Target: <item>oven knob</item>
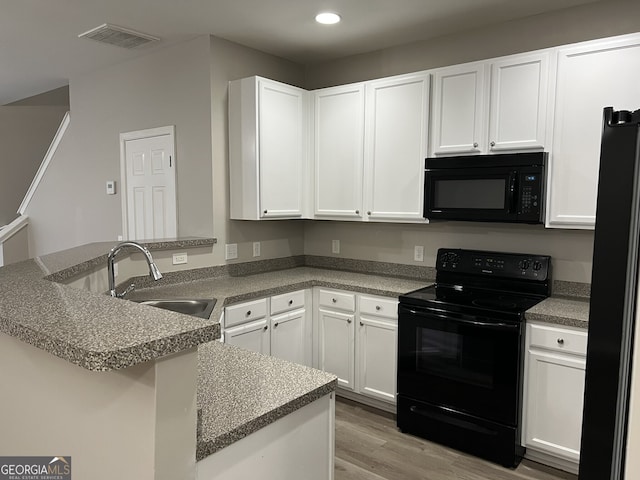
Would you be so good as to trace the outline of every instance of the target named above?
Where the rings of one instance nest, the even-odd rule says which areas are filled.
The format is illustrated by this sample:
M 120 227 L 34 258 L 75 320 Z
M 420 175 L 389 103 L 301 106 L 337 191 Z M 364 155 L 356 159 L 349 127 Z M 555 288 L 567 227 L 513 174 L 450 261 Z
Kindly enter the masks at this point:
M 521 260 L 519 263 L 519 265 L 522 270 L 526 270 L 529 268 L 530 264 L 529 260 Z
M 537 261 L 535 261 L 533 265 L 533 269 L 536 271 L 537 271 L 541 270 L 542 266 L 541 262 Z

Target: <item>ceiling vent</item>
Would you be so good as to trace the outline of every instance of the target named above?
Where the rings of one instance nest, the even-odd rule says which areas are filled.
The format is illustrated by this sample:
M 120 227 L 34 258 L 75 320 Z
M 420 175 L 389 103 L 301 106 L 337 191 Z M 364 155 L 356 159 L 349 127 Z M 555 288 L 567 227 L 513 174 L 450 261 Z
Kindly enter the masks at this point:
M 130 49 L 144 45 L 151 42 L 155 42 L 160 40 L 159 38 L 129 29 L 105 23 L 77 36 L 80 38 L 87 38 L 104 43 Z

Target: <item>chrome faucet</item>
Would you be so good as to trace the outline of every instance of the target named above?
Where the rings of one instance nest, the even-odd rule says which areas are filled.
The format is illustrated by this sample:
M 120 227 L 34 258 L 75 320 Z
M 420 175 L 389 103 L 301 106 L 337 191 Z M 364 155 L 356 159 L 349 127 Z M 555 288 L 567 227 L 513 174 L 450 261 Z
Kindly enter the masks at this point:
M 141 251 L 144 255 L 148 264 L 150 277 L 156 281 L 161 279 L 163 276 L 155 264 L 149 250 L 144 246 L 136 242 L 130 241 L 126 241 L 119 243 L 110 250 L 107 259 L 107 264 L 109 288 L 109 292 L 112 297 L 121 298 L 131 291 L 136 287 L 132 283 L 123 293 L 118 294 L 115 289 L 115 284 L 114 261 L 117 254 L 125 247 L 134 247 Z

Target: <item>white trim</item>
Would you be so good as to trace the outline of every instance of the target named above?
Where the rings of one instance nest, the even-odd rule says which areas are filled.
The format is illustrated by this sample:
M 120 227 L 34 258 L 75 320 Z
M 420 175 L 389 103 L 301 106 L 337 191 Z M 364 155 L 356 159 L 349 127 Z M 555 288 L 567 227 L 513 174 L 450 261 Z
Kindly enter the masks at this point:
M 38 170 L 20 206 L 17 212 L 19 215 L 24 215 L 34 194 L 38 187 L 47 169 L 49 164 L 54 156 L 70 122 L 70 112 L 67 111 L 64 116 L 58 129 L 50 145 Z
M 128 236 L 127 196 L 126 167 L 126 142 L 129 141 L 165 135 L 170 135 L 173 141 L 173 160 L 175 163 L 177 157 L 175 139 L 175 125 L 159 127 L 149 129 L 120 133 L 120 184 L 122 219 L 122 238 L 126 240 Z M 176 202 L 177 200 L 177 173 L 176 175 Z M 176 232 L 177 232 L 178 222 L 176 217 Z M 176 216 L 177 218 L 177 207 L 176 209 Z
M 15 219 L 10 223 L 0 229 L 0 245 L 7 240 L 24 228 L 29 223 L 28 216 L 20 216 Z

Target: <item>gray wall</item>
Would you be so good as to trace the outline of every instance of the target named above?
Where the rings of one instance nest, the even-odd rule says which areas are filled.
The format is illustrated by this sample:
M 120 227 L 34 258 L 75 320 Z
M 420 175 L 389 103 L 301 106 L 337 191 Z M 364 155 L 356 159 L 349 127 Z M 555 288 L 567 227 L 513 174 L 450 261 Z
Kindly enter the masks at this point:
M 94 241 L 115 240 L 122 230 L 120 194 L 107 196 L 105 192 L 105 180 L 120 180 L 119 133 L 168 125 L 176 125 L 176 150 L 179 235 L 212 236 L 213 229 L 211 145 L 210 76 L 210 45 L 208 36 L 202 36 L 105 69 L 70 79 L 71 124 L 29 208 L 28 215 L 33 219 L 30 234 L 30 251 L 32 255 L 39 255 Z
M 302 87 L 304 80 L 304 71 L 303 67 L 277 57 L 265 54 L 216 37 L 211 37 L 211 97 L 213 173 L 214 232 L 219 241 L 219 248 L 214 249 L 216 263 L 224 263 L 224 243 L 238 243 L 239 262 L 252 260 L 252 242 L 261 241 L 261 259 L 282 257 L 302 254 L 304 249 L 304 223 L 300 221 L 266 221 L 258 222 L 229 220 L 228 126 L 228 81 L 258 75 Z
M 70 103 L 69 100 L 69 88 L 68 85 L 36 95 L 7 104 L 9 106 L 63 106 L 68 107 Z
M 68 108 L 51 106 L 42 107 L 28 106 L 5 106 L 0 108 L 0 143 L 2 147 L 0 155 L 0 226 L 7 224 L 17 217 L 17 211 L 35 175 Z
M 603 1 L 504 23 L 476 30 L 344 58 L 334 61 L 307 66 L 305 87 L 310 89 L 342 84 L 478 60 L 598 38 L 640 31 L 640 2 L 634 0 L 614 1 Z

